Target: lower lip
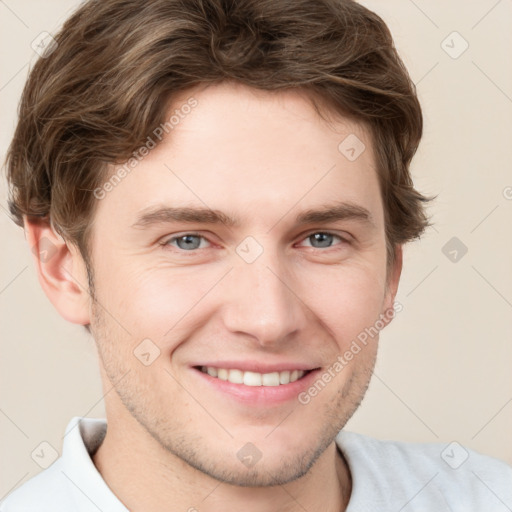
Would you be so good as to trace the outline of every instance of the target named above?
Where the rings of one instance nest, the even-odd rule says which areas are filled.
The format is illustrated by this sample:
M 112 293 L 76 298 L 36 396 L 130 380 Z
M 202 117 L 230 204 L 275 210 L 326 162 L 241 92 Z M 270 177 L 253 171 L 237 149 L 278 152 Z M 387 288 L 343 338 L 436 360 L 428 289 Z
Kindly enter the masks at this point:
M 245 404 L 254 405 L 278 405 L 293 400 L 298 400 L 298 395 L 311 386 L 320 371 L 319 369 L 310 371 L 300 379 L 291 383 L 277 386 L 249 386 L 242 384 L 236 384 L 213 377 L 195 368 L 191 368 L 204 382 L 215 390 L 231 397 Z

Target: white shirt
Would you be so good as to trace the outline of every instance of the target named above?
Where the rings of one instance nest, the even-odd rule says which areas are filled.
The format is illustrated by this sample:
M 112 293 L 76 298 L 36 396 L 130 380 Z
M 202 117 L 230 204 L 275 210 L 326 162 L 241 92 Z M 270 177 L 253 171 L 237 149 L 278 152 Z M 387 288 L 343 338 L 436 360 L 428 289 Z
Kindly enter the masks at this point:
M 352 477 L 352 491 L 347 512 L 512 512 L 512 467 L 501 461 L 464 448 L 456 443 L 448 445 L 429 443 L 411 443 L 383 441 L 350 432 L 340 431 L 335 442 L 346 458 Z M 107 420 L 74 417 L 67 426 L 61 456 L 50 466 L 12 492 L 0 505 L 0 512 L 124 512 L 128 510 L 106 484 L 90 457 L 101 444 L 106 432 Z

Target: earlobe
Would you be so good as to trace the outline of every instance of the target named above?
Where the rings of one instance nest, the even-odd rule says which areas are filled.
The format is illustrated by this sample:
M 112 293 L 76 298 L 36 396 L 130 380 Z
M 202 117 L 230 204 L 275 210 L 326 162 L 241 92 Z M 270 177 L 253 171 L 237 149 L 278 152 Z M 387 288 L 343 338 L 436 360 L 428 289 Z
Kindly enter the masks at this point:
M 66 242 L 60 235 L 55 232 L 46 220 L 30 220 L 25 217 L 24 222 L 25 235 L 34 258 L 39 281 L 46 295 L 62 317 L 70 322 L 82 325 L 86 325 L 90 323 L 89 307 L 90 301 L 86 266 L 78 248 L 72 244 Z

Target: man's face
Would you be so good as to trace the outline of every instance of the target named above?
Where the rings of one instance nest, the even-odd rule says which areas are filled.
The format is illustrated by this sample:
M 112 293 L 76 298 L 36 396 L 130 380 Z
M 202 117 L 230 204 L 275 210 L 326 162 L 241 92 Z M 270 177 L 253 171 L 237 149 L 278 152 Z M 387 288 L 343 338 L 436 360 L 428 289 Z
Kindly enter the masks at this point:
M 91 325 L 104 370 L 115 390 L 106 396 L 108 420 L 124 430 L 127 438 L 144 438 L 163 458 L 176 456 L 213 477 L 240 485 L 263 485 L 287 482 L 303 474 L 330 444 L 360 403 L 368 384 L 376 357 L 377 337 L 367 343 L 343 368 L 333 372 L 332 364 L 350 348 L 352 342 L 391 306 L 399 272 L 390 272 L 391 280 L 386 283 L 386 249 L 383 208 L 369 137 L 359 124 L 337 121 L 330 127 L 319 117 L 305 97 L 291 91 L 268 93 L 226 83 L 193 92 L 198 104 L 98 205 L 93 225 L 92 254 L 96 303 L 92 305 Z M 213 210 L 237 221 L 233 224 L 191 216 L 171 216 L 171 209 Z M 351 150 L 341 152 L 337 146 L 348 136 L 356 135 L 367 147 L 354 161 Z M 331 380 L 307 404 L 304 395 L 331 368 Z M 303 219 L 305 214 L 337 207 L 337 216 Z M 192 93 L 172 106 L 178 109 Z

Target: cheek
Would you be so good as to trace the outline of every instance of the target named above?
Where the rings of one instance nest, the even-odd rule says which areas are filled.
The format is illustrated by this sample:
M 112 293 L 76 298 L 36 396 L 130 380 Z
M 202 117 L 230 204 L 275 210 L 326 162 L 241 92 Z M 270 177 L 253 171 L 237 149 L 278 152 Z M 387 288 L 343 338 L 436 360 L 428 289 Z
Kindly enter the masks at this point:
M 147 338 L 153 340 L 164 351 L 173 350 L 178 343 L 210 320 L 217 310 L 229 308 L 223 288 L 239 286 L 228 277 L 223 280 L 230 266 L 222 263 L 173 267 L 164 260 L 157 259 L 149 266 L 135 257 L 118 257 L 115 265 L 109 257 L 108 250 L 99 262 L 96 282 L 99 301 L 108 312 L 107 322 L 122 325 L 124 338 L 129 331 L 133 342 Z M 325 265 L 309 262 L 291 266 L 284 280 L 295 293 L 302 307 L 306 316 L 308 307 L 315 316 L 312 322 L 320 321 L 333 333 L 340 350 L 366 328 L 374 324 L 381 311 L 384 297 L 385 264 L 381 265 L 380 253 L 336 265 Z M 237 295 L 228 291 L 231 298 Z
M 332 267 L 314 275 L 304 272 L 302 283 L 302 296 L 306 298 L 304 302 L 309 306 L 335 336 L 340 348 L 349 343 L 366 329 L 374 325 L 382 310 L 385 294 L 384 270 L 380 272 L 366 265 L 355 267 Z
M 119 267 L 109 276 L 108 305 L 113 314 L 134 337 L 143 338 L 147 337 L 160 344 L 166 339 L 173 338 L 172 331 L 177 331 L 186 326 L 190 327 L 190 323 L 203 312 L 204 306 L 200 307 L 201 302 L 225 271 L 219 268 L 207 267 L 173 268 L 157 263 L 149 267 L 141 265 Z

